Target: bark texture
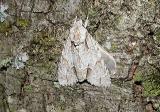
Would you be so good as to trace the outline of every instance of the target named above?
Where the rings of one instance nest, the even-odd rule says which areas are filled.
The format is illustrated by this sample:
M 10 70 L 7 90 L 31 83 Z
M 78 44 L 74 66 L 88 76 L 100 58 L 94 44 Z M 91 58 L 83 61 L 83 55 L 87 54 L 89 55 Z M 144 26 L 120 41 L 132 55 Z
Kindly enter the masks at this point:
M 149 74 L 150 70 L 157 71 L 156 75 L 159 77 L 160 70 L 159 57 L 160 27 L 160 0 L 1 0 L 0 3 L 8 5 L 8 9 L 4 12 L 9 16 L 6 17 L 4 22 L 0 22 L 0 112 L 143 112 L 145 108 L 149 108 L 153 106 L 152 111 L 155 107 L 158 110 L 160 102 L 159 98 L 151 97 L 145 99 L 143 95 L 143 91 L 148 91 L 140 85 L 138 82 L 133 80 L 136 74 Z M 107 51 L 113 55 L 117 63 L 117 71 L 115 75 L 112 75 L 112 83 L 111 87 L 106 89 L 104 88 L 92 86 L 86 83 L 78 84 L 71 87 L 61 87 L 57 80 L 57 69 L 64 43 L 68 36 L 71 25 L 76 16 L 84 21 L 88 17 L 89 21 L 88 30 L 95 40 L 99 42 Z M 20 62 L 14 59 L 22 53 L 26 53 L 29 58 L 26 62 Z M 13 63 L 22 63 L 26 66 L 19 69 L 13 66 Z M 146 107 L 144 102 L 148 102 L 150 101 L 154 102 L 150 105 Z

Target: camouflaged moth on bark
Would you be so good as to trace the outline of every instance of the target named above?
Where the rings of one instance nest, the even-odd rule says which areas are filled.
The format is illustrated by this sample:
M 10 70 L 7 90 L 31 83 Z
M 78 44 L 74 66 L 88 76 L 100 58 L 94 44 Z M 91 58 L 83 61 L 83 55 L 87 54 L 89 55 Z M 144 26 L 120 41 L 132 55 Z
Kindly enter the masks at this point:
M 109 87 L 111 83 L 110 74 L 114 74 L 116 71 L 116 63 L 113 57 L 100 46 L 92 37 L 88 32 L 86 28 L 86 24 L 84 25 L 82 24 L 82 20 L 76 21 L 76 19 L 70 30 L 70 32 L 69 36 L 64 45 L 64 47 L 60 61 L 58 71 L 58 80 L 60 84 L 61 85 L 65 86 L 66 85 L 72 85 L 76 83 L 77 82 L 81 82 L 85 80 L 86 80 L 91 84 L 96 86 Z

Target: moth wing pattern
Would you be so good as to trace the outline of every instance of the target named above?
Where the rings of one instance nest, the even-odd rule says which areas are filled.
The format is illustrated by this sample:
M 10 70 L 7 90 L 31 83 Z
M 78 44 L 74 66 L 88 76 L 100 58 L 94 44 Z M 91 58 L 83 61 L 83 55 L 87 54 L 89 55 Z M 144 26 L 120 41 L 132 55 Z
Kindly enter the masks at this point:
M 62 85 L 71 85 L 75 84 L 78 80 L 76 75 L 75 74 L 75 69 L 73 63 L 73 55 L 72 53 L 70 40 L 69 37 L 66 43 L 65 42 L 64 48 L 62 52 L 62 57 L 61 55 L 58 71 L 58 80 L 61 86 Z
M 91 37 L 92 36 L 88 34 L 87 41 L 87 43 L 90 49 L 89 52 L 91 60 L 90 58 L 90 60 L 88 72 L 87 77 L 88 83 L 89 81 L 92 85 L 105 87 L 109 87 L 111 83 L 110 76 L 110 75 L 107 69 L 106 70 L 106 65 L 102 57 L 102 55 L 99 47 L 97 42 Z
M 93 39 L 91 35 L 89 34 L 87 30 L 82 24 L 82 20 L 78 20 L 80 21 L 75 21 L 71 29 L 70 30 L 70 34 L 64 46 L 64 47 L 60 61 L 58 71 L 58 80 L 61 86 L 69 85 L 73 85 L 77 82 L 82 82 L 86 80 L 92 84 L 92 85 L 105 87 L 109 87 L 111 84 L 110 74 L 115 73 L 116 69 L 116 63 L 113 57 L 99 45 L 97 41 Z
M 110 74 L 109 74 L 108 70 L 104 70 L 105 68 L 103 65 L 103 61 L 101 60 L 102 61 L 97 61 L 97 63 L 95 65 L 91 70 L 90 68 L 87 76 L 88 83 L 89 81 L 92 85 L 104 87 L 109 87 L 111 84 Z
M 76 47 L 73 51 L 74 51 L 73 60 L 76 72 L 76 76 L 77 76 L 79 82 L 81 82 L 85 80 L 86 80 L 87 70 L 89 61 L 88 57 L 89 59 L 89 55 L 88 48 L 85 48 L 87 47 L 83 44 L 79 45 L 81 46 Z
M 112 57 L 114 56 L 112 56 L 98 44 L 97 43 L 97 48 L 98 46 L 100 53 L 101 51 L 101 56 L 104 61 L 106 69 L 107 69 L 110 74 L 115 74 L 116 72 L 116 62 L 114 58 Z

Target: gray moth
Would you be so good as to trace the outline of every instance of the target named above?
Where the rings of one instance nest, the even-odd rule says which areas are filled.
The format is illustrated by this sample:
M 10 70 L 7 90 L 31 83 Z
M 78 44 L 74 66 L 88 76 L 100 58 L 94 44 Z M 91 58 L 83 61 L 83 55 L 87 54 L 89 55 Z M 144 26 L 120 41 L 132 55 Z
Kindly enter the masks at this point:
M 68 85 L 72 85 L 78 82 L 82 82 L 86 80 L 91 84 L 96 86 L 109 87 L 111 84 L 110 74 L 115 74 L 116 70 L 116 63 L 114 58 L 98 44 L 98 42 L 92 38 L 92 37 L 88 32 L 86 28 L 86 22 L 83 26 L 82 20 L 75 20 L 75 21 L 70 29 L 70 32 L 68 37 L 64 45 L 64 47 L 62 51 L 62 55 L 60 59 L 60 62 L 58 66 L 58 80 L 60 85 L 64 86 Z

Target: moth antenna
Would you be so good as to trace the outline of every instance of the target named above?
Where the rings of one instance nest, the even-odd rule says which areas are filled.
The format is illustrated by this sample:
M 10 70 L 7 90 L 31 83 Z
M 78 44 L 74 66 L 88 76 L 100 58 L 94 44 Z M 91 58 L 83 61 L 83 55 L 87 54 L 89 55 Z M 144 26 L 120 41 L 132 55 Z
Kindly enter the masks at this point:
M 89 22 L 88 17 L 87 15 L 87 18 L 84 24 L 85 29 L 86 28 Z
M 73 23 L 74 25 L 77 21 L 77 16 L 76 16 Z

